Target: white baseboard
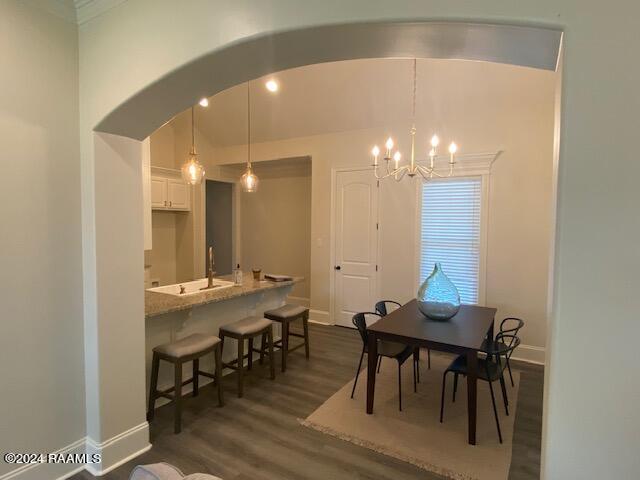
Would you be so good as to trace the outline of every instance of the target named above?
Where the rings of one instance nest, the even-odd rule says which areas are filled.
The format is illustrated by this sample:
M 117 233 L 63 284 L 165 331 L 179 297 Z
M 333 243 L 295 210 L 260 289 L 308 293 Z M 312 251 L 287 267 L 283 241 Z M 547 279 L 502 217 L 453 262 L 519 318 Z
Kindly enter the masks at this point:
M 63 480 L 68 478 L 77 473 L 85 468 L 85 464 L 69 463 L 35 463 L 31 464 L 21 465 L 17 468 L 0 476 L 0 480 L 35 480 L 50 479 Z M 85 437 L 52 453 L 57 455 L 59 454 L 66 455 L 70 454 L 75 455 L 83 455 L 85 452 Z
M 1 476 L 0 480 L 36 480 L 49 479 L 64 480 L 85 469 L 95 476 L 101 476 L 150 449 L 148 423 L 145 421 L 139 425 L 117 435 L 103 442 L 99 443 L 88 437 L 83 438 L 69 445 L 51 453 L 57 455 L 75 455 L 90 458 L 95 454 L 101 454 L 101 462 L 97 464 L 77 463 L 38 463 L 21 466 Z
M 332 325 L 330 317 L 329 312 L 320 310 L 310 309 L 309 314 L 309 320 L 312 322 L 327 325 Z
M 310 299 L 308 298 L 302 297 L 298 297 L 289 295 L 287 298 L 287 303 L 291 303 L 297 305 L 303 306 L 304 307 L 309 308 L 310 304 Z
M 147 451 L 152 447 L 149 441 L 149 426 L 146 421 L 103 442 L 97 442 L 89 437 L 86 438 L 86 452 L 89 456 L 95 454 L 101 454 L 101 462 L 97 464 L 87 464 L 85 469 L 95 476 L 101 476 Z
M 516 360 L 539 365 L 545 365 L 545 348 L 541 347 L 526 345 L 521 344 L 518 348 L 515 349 L 511 358 L 514 360 Z

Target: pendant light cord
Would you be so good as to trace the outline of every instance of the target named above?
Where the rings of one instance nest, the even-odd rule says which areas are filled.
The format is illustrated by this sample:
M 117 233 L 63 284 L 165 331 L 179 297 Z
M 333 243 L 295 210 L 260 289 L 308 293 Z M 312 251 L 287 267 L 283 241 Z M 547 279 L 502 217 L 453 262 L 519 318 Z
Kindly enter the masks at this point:
M 250 98 L 250 81 L 247 81 L 247 119 L 248 123 L 247 134 L 247 145 L 248 151 L 247 162 L 248 168 L 251 168 L 251 121 Z
M 195 152 L 195 136 L 194 117 L 194 108 L 192 105 L 191 110 L 191 116 L 192 144 L 192 152 Z

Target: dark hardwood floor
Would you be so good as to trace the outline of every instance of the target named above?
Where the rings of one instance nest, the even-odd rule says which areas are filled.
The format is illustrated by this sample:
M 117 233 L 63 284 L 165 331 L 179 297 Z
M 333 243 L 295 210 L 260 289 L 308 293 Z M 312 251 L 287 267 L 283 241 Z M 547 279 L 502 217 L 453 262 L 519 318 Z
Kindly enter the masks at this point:
M 164 461 L 174 464 L 187 474 L 199 472 L 213 474 L 226 480 L 371 479 L 382 480 L 437 479 L 441 478 L 411 465 L 299 425 L 298 419 L 304 419 L 354 376 L 361 347 L 361 341 L 356 331 L 338 327 L 311 326 L 311 360 L 305 362 L 303 350 L 298 350 L 290 355 L 285 375 L 278 370 L 276 380 L 269 380 L 269 369 L 254 362 L 254 370 L 245 376 L 244 399 L 236 398 L 236 373 L 225 376 L 224 382 L 226 406 L 218 409 L 214 388 L 210 386 L 203 387 L 198 398 L 185 397 L 182 434 L 173 435 L 173 411 L 170 404 L 159 408 L 151 428 L 152 450 L 100 478 L 107 480 L 126 480 L 134 465 Z M 513 456 L 509 479 L 514 480 L 539 479 L 544 371 L 542 367 L 525 364 L 516 364 L 522 373 L 513 440 Z M 74 476 L 73 480 L 96 479 L 85 471 Z

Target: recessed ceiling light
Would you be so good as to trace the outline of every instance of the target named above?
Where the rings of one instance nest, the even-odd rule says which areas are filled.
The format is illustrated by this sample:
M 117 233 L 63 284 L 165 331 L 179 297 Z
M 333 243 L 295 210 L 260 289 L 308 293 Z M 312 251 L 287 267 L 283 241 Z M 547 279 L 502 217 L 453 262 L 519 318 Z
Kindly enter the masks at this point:
M 203 107 L 208 107 L 209 103 L 208 99 L 205 97 L 199 101 L 199 104 Z
M 271 92 L 277 92 L 279 88 L 279 86 L 277 82 L 275 80 L 271 79 L 272 80 L 268 80 L 265 84 L 266 88 Z

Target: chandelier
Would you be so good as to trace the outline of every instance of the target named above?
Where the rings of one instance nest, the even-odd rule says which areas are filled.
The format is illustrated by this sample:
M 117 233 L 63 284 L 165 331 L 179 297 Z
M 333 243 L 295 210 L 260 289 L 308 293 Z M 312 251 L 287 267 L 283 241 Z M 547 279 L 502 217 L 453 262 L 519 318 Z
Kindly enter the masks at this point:
M 437 135 L 433 135 L 430 142 L 431 147 L 428 154 L 429 162 L 428 166 L 420 163 L 415 157 L 415 140 L 416 128 L 415 123 L 417 72 L 417 60 L 413 59 L 413 85 L 412 108 L 412 126 L 409 132 L 411 137 L 411 150 L 409 163 L 404 165 L 400 165 L 400 161 L 402 156 L 399 150 L 392 152 L 394 147 L 394 141 L 390 136 L 385 143 L 384 167 L 380 167 L 379 158 L 381 152 L 378 146 L 374 146 L 371 152 L 373 159 L 374 174 L 377 180 L 392 177 L 399 182 L 406 174 L 410 177 L 415 177 L 418 173 L 424 180 L 429 180 L 435 177 L 448 177 L 452 176 L 455 163 L 455 155 L 457 151 L 457 145 L 453 142 L 451 142 L 448 149 L 449 153 L 449 173 L 445 175 L 437 171 L 435 164 L 438 158 L 437 149 L 440 141 Z M 391 163 L 392 159 L 394 163 L 392 167 Z M 378 170 L 382 168 L 382 173 Z

